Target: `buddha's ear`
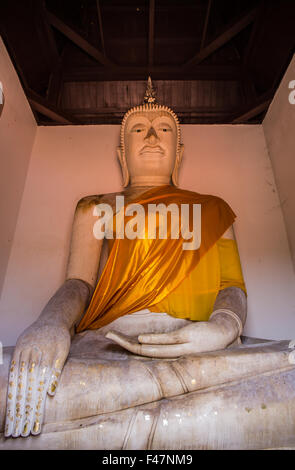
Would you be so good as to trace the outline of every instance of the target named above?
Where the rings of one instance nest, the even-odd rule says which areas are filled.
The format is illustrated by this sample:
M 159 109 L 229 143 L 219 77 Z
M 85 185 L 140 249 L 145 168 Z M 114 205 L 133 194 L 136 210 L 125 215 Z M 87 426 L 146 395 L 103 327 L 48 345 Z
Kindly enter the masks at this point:
M 174 168 L 172 174 L 172 181 L 175 186 L 178 187 L 179 183 L 178 184 L 179 169 L 183 156 L 184 149 L 184 145 L 180 143 L 179 150 L 176 155 L 176 158 Z
M 120 163 L 122 172 L 123 182 L 123 186 L 124 188 L 128 186 L 129 182 L 129 173 L 127 165 L 126 159 L 123 152 L 121 147 L 117 147 L 117 153 L 118 159 Z

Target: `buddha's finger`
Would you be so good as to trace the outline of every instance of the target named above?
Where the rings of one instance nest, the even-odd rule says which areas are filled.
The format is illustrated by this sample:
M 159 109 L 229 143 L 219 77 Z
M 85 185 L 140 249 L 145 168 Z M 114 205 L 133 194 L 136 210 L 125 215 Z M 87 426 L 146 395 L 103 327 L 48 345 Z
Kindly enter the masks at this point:
M 50 381 L 49 382 L 48 393 L 50 396 L 54 396 L 56 392 L 56 389 L 58 385 L 62 369 L 64 365 L 67 356 L 65 354 L 61 353 L 56 356 L 56 357 L 54 361 L 51 373 Z
M 155 345 L 139 344 L 140 348 L 137 354 L 150 357 L 161 358 L 172 358 L 179 357 L 189 352 L 189 343 L 181 343 L 183 344 L 160 345 Z
M 24 414 L 23 419 L 21 425 L 21 437 L 27 437 L 31 433 L 33 426 L 34 415 L 36 403 L 37 390 L 38 384 L 38 377 L 40 373 L 40 370 L 42 354 L 38 348 L 34 348 L 31 353 L 30 361 L 27 373 L 26 397 L 25 401 Z
M 18 375 L 16 379 L 17 385 L 15 403 L 14 417 L 14 421 L 12 435 L 14 437 L 19 437 L 22 430 L 21 426 L 24 414 L 26 396 L 27 374 L 30 356 L 30 350 L 25 348 L 20 354 L 18 368 Z
M 151 357 L 166 358 L 171 358 L 178 357 L 188 352 L 188 343 L 183 344 L 163 345 L 150 345 L 137 343 L 129 340 L 124 336 L 118 333 L 112 332 L 108 332 L 106 336 L 111 339 L 124 348 L 131 352 L 135 354 L 140 355 Z
M 145 334 L 138 336 L 138 339 L 139 343 L 148 344 L 156 344 L 160 345 L 169 344 L 178 344 L 185 343 L 185 342 L 181 336 L 180 332 L 177 330 L 172 332 L 157 334 Z
M 42 361 L 39 368 L 39 372 L 36 378 L 35 394 L 34 401 L 34 409 L 30 421 L 30 431 L 32 435 L 36 435 L 40 434 L 43 422 L 46 398 L 51 376 L 52 367 L 48 366 L 48 362 L 42 359 Z
M 19 353 L 15 352 L 12 359 L 10 366 L 9 376 L 8 380 L 7 401 L 6 415 L 5 430 L 5 437 L 8 437 L 12 435 L 14 423 L 15 415 L 16 396 L 17 388 L 18 367 L 19 361 Z

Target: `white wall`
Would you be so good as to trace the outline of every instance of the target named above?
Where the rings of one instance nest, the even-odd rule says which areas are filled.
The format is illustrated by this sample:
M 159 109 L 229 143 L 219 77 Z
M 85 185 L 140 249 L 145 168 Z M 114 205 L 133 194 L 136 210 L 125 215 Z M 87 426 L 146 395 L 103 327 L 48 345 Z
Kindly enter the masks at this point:
M 116 161 L 115 150 L 119 140 L 119 126 L 68 126 L 64 127 L 38 127 L 16 230 L 14 242 L 7 271 L 0 308 L 1 322 L 1 341 L 5 344 L 13 344 L 20 332 L 38 316 L 45 303 L 63 281 L 69 245 L 72 219 L 76 202 L 83 196 L 119 190 L 121 181 L 119 167 Z M 216 194 L 227 200 L 237 214 L 236 231 L 244 274 L 249 294 L 249 312 L 245 333 L 249 335 L 275 339 L 295 337 L 295 300 L 294 287 L 295 281 L 283 218 L 263 133 L 262 126 L 238 126 L 184 125 L 183 130 L 183 141 L 186 147 L 180 181 L 182 187 L 200 192 Z
M 0 80 L 3 86 L 5 98 L 5 103 L 3 112 L 0 118 L 0 209 L 1 219 L 0 242 L 0 296 L 11 249 L 16 224 L 27 172 L 32 148 L 37 126 L 29 105 L 27 101 L 15 70 L 11 62 L 2 40 L 0 36 Z
M 293 89 L 289 89 L 289 82 L 295 79 L 295 54 L 277 91 L 265 118 L 263 122 L 263 127 L 268 148 L 273 167 L 274 173 L 286 226 L 288 238 L 291 250 L 294 268 L 295 271 L 295 169 L 295 138 L 294 134 L 295 128 L 295 104 L 289 103 L 289 95 Z

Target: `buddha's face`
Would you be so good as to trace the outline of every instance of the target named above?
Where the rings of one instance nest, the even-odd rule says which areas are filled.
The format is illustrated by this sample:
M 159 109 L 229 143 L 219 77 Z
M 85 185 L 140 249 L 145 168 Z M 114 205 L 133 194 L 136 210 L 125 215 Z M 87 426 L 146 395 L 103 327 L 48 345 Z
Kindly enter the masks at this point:
M 142 112 L 132 114 L 127 120 L 125 128 L 125 155 L 131 182 L 139 178 L 146 177 L 151 177 L 161 178 L 169 180 L 171 176 L 175 163 L 177 144 L 177 130 L 175 122 L 173 118 L 168 112 L 162 111 L 152 111 L 144 113 Z

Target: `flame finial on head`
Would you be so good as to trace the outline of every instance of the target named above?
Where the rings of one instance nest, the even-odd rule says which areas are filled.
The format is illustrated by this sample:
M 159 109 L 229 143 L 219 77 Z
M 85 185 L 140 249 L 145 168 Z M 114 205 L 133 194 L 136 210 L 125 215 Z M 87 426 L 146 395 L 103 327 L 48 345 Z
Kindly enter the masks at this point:
M 153 87 L 151 78 L 149 75 L 148 80 L 147 87 L 144 98 L 144 103 L 157 104 L 156 97 L 156 93 Z

